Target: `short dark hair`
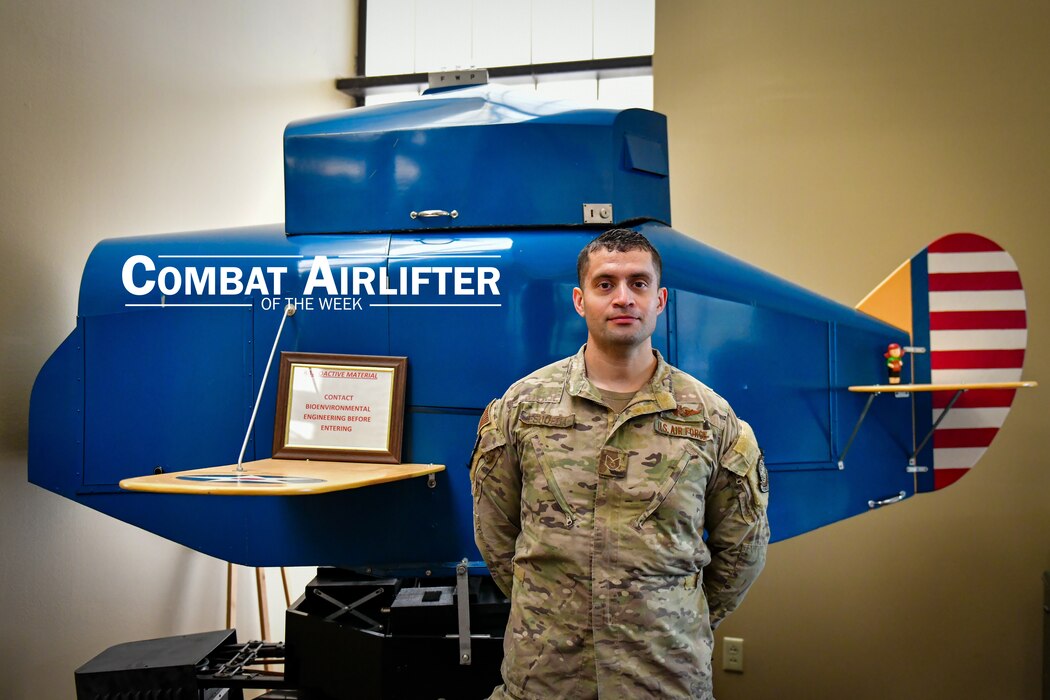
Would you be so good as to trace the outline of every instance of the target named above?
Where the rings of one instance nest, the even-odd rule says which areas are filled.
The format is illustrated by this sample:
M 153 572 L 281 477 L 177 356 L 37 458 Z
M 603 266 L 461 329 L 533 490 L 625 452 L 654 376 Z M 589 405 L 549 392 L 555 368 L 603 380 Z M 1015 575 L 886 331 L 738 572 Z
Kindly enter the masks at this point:
M 579 253 L 577 263 L 578 282 L 581 288 L 589 265 L 589 257 L 592 252 L 602 248 L 610 252 L 626 252 L 634 250 L 643 250 L 649 252 L 656 272 L 656 281 L 658 285 L 662 275 L 662 263 L 660 254 L 644 235 L 632 229 L 614 228 L 603 233 L 587 244 Z

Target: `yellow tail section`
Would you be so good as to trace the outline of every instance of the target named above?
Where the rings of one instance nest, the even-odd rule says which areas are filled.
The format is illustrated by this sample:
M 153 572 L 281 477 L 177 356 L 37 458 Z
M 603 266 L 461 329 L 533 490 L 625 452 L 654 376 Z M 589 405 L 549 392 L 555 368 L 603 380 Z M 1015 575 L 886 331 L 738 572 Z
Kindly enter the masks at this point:
M 913 334 L 912 316 L 911 259 L 904 262 L 882 282 L 871 291 L 855 308 L 860 311 L 899 328 L 907 332 L 910 338 Z

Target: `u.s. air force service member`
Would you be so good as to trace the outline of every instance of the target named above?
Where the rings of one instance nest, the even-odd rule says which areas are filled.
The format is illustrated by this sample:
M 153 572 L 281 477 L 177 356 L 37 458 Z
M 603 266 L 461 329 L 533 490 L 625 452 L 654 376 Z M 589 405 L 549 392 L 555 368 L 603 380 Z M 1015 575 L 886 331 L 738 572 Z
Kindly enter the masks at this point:
M 511 600 L 500 686 L 491 697 L 523 700 L 673 698 L 711 698 L 712 630 L 737 607 L 764 565 L 769 532 L 766 516 L 768 478 L 754 434 L 721 397 L 698 380 L 668 364 L 651 346 L 651 335 L 666 304 L 668 290 L 660 287 L 661 263 L 657 250 L 638 232 L 616 228 L 596 238 L 580 252 L 573 302 L 588 328 L 587 343 L 573 356 L 543 368 L 516 383 L 484 410 L 471 465 L 477 543 L 496 583 Z

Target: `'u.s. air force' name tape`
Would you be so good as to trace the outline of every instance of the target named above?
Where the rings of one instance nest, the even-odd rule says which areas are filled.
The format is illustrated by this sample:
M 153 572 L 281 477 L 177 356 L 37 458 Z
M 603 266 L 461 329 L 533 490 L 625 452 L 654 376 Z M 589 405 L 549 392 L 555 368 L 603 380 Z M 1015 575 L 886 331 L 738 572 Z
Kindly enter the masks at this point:
M 669 421 L 658 417 L 655 422 L 655 430 L 659 433 L 675 437 L 686 437 L 701 441 L 707 441 L 710 437 L 710 431 L 699 425 Z

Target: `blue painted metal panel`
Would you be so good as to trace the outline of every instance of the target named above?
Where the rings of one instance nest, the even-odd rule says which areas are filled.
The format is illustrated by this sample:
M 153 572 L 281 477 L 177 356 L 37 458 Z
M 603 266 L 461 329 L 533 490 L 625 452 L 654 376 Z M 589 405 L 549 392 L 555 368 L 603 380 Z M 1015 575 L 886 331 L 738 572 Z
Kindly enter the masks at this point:
M 51 355 L 36 378 L 31 392 L 29 413 L 30 435 L 28 450 L 28 477 L 31 482 L 72 499 L 83 477 L 84 445 L 84 357 L 83 326 L 79 321 L 77 327 Z
M 176 308 L 140 310 L 126 314 L 109 314 L 85 318 L 86 373 L 84 485 L 112 485 L 124 478 L 151 473 L 157 466 L 168 472 L 236 462 L 252 407 L 250 359 L 248 353 L 252 316 L 250 307 L 195 309 Z
M 438 92 L 413 102 L 367 107 L 328 117 L 293 123 L 285 131 L 286 211 L 289 233 L 325 233 L 484 227 L 509 227 L 581 224 L 584 203 L 612 203 L 616 221 L 648 218 L 668 222 L 670 217 L 665 117 L 645 110 L 606 110 L 551 102 L 493 85 Z M 426 210 L 456 211 L 459 217 L 411 218 L 411 213 Z
M 523 231 L 512 236 L 487 234 L 407 234 L 394 236 L 391 245 L 390 276 L 398 278 L 402 270 L 415 268 L 490 267 L 499 270 L 498 295 L 442 295 L 437 280 L 421 288 L 421 294 L 409 302 L 439 306 L 391 306 L 391 345 L 393 353 L 410 355 L 409 401 L 411 405 L 480 408 L 523 375 L 578 350 L 586 331 L 581 318 L 563 313 L 565 304 L 570 304 L 576 253 L 589 237 L 585 232 L 552 234 L 538 231 Z M 522 329 L 534 329 L 536 342 L 522 340 Z M 449 272 L 446 292 L 455 284 Z M 476 283 L 467 283 L 463 289 L 475 290 Z M 536 241 L 536 245 L 521 245 L 523 240 Z M 555 259 L 564 264 L 550 264 Z
M 680 292 L 677 296 L 679 338 L 678 351 L 679 365 L 713 387 L 730 402 L 737 414 L 755 426 L 783 426 L 782 429 L 758 433 L 769 468 L 774 469 L 813 466 L 833 468 L 829 430 L 830 414 L 829 327 L 827 323 L 755 306 Z M 791 340 L 778 344 L 778 338 Z

